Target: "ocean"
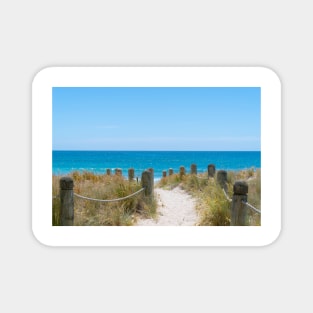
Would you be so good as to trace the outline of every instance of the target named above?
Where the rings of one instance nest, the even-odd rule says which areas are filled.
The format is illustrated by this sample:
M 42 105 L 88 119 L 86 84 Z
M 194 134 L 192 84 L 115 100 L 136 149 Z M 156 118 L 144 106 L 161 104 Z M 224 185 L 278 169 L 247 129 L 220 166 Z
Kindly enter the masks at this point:
M 261 168 L 261 151 L 52 151 L 52 171 L 54 175 L 65 175 L 73 171 L 90 171 L 99 174 L 105 174 L 108 167 L 113 173 L 116 167 L 122 169 L 123 176 L 127 177 L 129 168 L 134 168 L 135 172 L 135 177 L 141 177 L 141 173 L 146 169 L 150 168 L 154 168 L 154 178 L 159 180 L 162 176 L 162 171 L 172 168 L 176 174 L 181 166 L 185 166 L 187 174 L 189 173 L 191 164 L 196 164 L 198 173 L 202 173 L 207 172 L 207 165 L 214 164 L 217 170 L 231 170 L 235 171 L 252 168 L 256 169 Z

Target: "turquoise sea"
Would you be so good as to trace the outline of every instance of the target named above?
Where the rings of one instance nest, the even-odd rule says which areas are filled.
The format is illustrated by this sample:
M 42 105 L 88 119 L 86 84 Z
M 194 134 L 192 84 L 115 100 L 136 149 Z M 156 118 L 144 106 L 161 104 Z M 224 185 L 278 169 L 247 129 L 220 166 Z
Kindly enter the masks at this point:
M 127 176 L 128 168 L 135 168 L 135 177 L 141 177 L 141 173 L 146 169 L 153 168 L 155 174 L 154 178 L 157 179 L 161 178 L 163 170 L 167 170 L 172 167 L 175 172 L 179 172 L 179 166 L 185 166 L 187 174 L 190 170 L 190 164 L 197 164 L 198 173 L 206 172 L 208 164 L 215 164 L 217 170 L 239 170 L 251 168 L 261 168 L 261 151 L 52 151 L 52 168 L 53 174 L 60 175 L 65 175 L 75 170 L 82 171 L 91 171 L 98 174 L 104 174 L 109 167 L 113 172 L 115 168 L 121 168 L 124 176 Z

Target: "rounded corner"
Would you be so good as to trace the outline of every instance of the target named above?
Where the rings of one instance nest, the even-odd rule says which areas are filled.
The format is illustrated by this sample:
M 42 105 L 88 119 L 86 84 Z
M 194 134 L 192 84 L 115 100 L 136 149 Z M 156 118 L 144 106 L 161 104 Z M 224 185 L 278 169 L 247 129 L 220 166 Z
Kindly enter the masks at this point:
M 266 244 L 260 245 L 263 247 L 267 247 L 272 245 L 276 243 L 281 236 L 281 234 L 282 230 L 281 225 L 278 230 L 276 231 L 278 232 L 275 232 L 272 238 L 270 238 L 269 242 L 264 243 Z
M 32 82 L 32 86 L 34 87 L 37 83 L 38 81 L 42 80 L 42 79 L 47 77 L 47 73 L 49 76 L 49 72 L 50 72 L 56 68 L 54 67 L 48 66 L 43 68 L 42 68 L 38 71 L 37 71 L 33 77 Z
M 33 227 L 32 227 L 31 231 L 34 239 L 41 245 L 45 247 L 53 247 L 53 246 L 49 244 L 44 242 L 45 241 L 41 239 L 39 235 L 38 237 L 38 233 L 37 235 L 36 232 Z
M 260 69 L 264 72 L 267 77 L 273 79 L 279 86 L 281 89 L 282 83 L 281 79 L 279 75 L 276 71 L 269 67 L 265 66 L 260 66 L 259 69 Z

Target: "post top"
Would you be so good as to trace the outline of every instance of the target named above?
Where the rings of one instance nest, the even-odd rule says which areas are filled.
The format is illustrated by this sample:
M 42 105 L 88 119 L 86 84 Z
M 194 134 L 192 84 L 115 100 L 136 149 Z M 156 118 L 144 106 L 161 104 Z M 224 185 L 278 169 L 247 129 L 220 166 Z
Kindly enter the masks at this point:
M 227 171 L 223 170 L 219 170 L 218 173 L 219 174 L 227 174 Z
M 61 177 L 60 180 L 60 189 L 65 190 L 72 190 L 74 186 L 74 183 L 72 178 L 70 177 Z
M 248 184 L 244 181 L 236 181 L 233 186 L 233 191 L 235 195 L 244 195 L 248 194 Z
M 152 169 L 147 169 L 143 171 L 142 174 L 143 176 L 143 174 L 148 175 L 149 175 L 149 176 L 153 174 L 154 173 L 150 170 Z

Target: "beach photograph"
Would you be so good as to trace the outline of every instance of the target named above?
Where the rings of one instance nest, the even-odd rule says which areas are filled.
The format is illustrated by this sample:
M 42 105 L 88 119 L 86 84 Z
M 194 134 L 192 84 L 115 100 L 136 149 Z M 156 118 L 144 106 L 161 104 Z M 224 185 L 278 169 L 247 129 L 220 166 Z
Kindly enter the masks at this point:
M 261 87 L 52 87 L 52 226 L 257 226 L 261 226 Z

